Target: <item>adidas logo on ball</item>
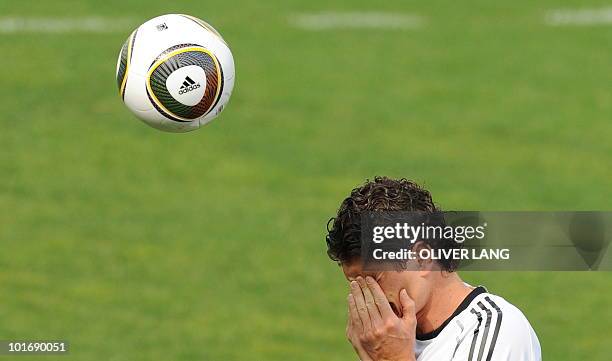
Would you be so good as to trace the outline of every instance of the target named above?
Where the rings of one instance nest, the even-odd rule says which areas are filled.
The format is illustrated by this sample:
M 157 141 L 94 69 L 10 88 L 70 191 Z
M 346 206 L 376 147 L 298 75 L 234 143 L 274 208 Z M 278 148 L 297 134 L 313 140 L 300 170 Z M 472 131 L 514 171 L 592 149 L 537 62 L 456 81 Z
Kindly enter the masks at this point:
M 196 89 L 200 88 L 200 83 L 196 83 L 188 76 L 187 75 L 178 93 L 180 95 L 185 94 Z

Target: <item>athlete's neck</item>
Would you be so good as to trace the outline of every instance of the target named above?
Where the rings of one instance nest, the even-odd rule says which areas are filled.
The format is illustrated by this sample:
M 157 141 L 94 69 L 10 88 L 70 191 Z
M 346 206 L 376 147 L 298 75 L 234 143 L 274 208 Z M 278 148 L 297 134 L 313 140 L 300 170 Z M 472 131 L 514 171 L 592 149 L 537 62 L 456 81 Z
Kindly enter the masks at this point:
M 436 284 L 432 290 L 429 300 L 417 314 L 417 334 L 423 335 L 432 332 L 442 325 L 454 312 L 473 289 L 464 283 L 456 273 L 450 273 L 442 272 L 436 276 Z

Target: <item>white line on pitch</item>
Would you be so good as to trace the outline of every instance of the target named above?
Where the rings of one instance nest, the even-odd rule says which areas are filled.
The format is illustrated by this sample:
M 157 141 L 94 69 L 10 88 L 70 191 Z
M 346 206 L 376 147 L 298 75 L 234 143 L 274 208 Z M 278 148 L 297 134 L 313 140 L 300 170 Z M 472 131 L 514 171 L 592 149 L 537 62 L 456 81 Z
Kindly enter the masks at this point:
M 298 14 L 291 16 L 289 20 L 292 25 L 305 30 L 317 31 L 335 29 L 358 29 L 362 28 L 371 29 L 389 29 L 402 30 L 419 28 L 423 26 L 425 22 L 424 18 L 420 16 L 412 14 L 391 13 L 377 12 L 323 12 L 319 13 Z
M 612 7 L 603 7 L 605 8 L 591 9 L 557 9 L 548 11 L 545 16 L 545 24 L 553 26 L 582 26 L 601 25 L 612 24 Z
M 135 25 L 133 21 L 123 18 L 84 17 L 74 18 L 57 18 L 35 17 L 0 17 L 0 33 L 74 33 L 78 32 L 91 33 L 109 33 L 128 30 Z

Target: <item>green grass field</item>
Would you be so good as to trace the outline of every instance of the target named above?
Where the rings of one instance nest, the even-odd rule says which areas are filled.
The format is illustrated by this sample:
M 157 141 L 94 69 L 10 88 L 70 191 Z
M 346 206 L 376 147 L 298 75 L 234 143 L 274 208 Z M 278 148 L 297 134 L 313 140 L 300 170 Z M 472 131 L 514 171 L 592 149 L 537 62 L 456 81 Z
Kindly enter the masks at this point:
M 132 29 L 102 33 L 0 33 L 1 68 L 0 195 L 0 339 L 65 339 L 71 343 L 70 356 L 45 356 L 43 360 L 355 360 L 344 335 L 347 287 L 337 266 L 325 257 L 324 226 L 350 188 L 378 174 L 411 178 L 427 186 L 443 209 L 526 210 L 610 210 L 612 195 L 612 74 L 610 70 L 612 26 L 550 27 L 542 22 L 548 9 L 606 6 L 603 1 L 532 2 L 372 1 L 136 1 L 2 0 L 0 17 L 78 18 L 94 16 L 132 20 L 135 27 L 152 16 L 173 12 L 188 13 L 208 20 L 221 31 L 234 52 L 238 77 L 231 102 L 220 118 L 199 131 L 183 135 L 158 132 L 135 119 L 120 102 L 114 76 L 117 52 Z M 539 335 L 545 360 L 610 360 L 612 273 L 514 273 L 465 273 L 466 281 L 483 284 L 523 309 Z M 291 26 L 292 15 L 322 11 L 374 11 L 417 14 L 427 19 L 423 27 L 411 30 L 363 29 L 308 31 Z M 34 360 L 42 357 L 24 356 L 19 360 Z

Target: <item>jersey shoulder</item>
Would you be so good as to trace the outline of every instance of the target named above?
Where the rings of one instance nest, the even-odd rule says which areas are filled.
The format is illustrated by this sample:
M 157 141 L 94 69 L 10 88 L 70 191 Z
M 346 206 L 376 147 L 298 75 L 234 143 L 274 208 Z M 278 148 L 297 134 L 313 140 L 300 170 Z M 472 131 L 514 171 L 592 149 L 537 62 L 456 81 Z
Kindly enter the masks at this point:
M 528 320 L 520 309 L 501 297 L 485 291 L 475 297 L 457 319 L 457 323 L 462 330 L 463 352 L 467 354 L 467 360 L 487 360 L 491 361 L 500 360 L 533 361 L 541 361 L 541 352 L 539 342 L 536 334 Z

